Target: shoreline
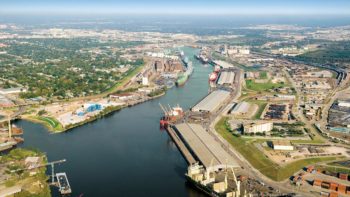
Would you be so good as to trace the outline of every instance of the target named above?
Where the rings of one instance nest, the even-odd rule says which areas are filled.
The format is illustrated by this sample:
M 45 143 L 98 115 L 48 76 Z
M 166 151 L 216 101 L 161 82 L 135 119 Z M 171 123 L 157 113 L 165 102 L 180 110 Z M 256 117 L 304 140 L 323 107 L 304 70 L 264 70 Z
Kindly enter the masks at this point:
M 57 134 L 67 132 L 72 129 L 85 125 L 85 124 L 93 122 L 108 115 L 121 110 L 128 107 L 132 107 L 136 105 L 144 103 L 151 100 L 159 98 L 165 95 L 167 91 L 165 91 L 160 94 L 134 103 L 111 107 L 112 109 L 105 108 L 98 114 L 97 115 L 86 120 L 75 124 L 71 126 L 68 125 L 68 127 L 63 127 L 63 130 L 54 130 L 56 129 L 49 125 L 45 121 L 34 118 L 30 116 L 27 116 L 19 118 L 19 120 L 24 120 L 43 125 L 51 134 Z

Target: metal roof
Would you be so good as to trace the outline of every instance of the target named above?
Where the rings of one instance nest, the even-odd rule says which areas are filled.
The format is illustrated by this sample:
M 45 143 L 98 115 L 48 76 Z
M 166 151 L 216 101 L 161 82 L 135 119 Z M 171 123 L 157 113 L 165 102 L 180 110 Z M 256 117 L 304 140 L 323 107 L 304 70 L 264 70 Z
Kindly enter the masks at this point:
M 221 72 L 220 77 L 217 83 L 218 83 L 219 85 L 230 84 L 234 83 L 235 73 L 232 71 L 223 71 L 225 72 Z
M 212 112 L 216 110 L 230 95 L 230 92 L 223 90 L 215 90 L 208 95 L 192 108 L 192 111 L 197 112 L 203 112 L 201 111 L 208 112 Z
M 215 140 L 213 136 L 211 136 L 200 124 L 194 124 L 183 123 L 175 125 L 177 130 L 180 134 L 185 143 L 188 147 L 195 155 L 203 165 L 204 167 L 208 168 L 212 168 L 213 170 L 217 170 L 220 168 L 233 167 L 235 168 L 239 166 L 236 160 L 228 153 L 224 149 L 219 142 Z

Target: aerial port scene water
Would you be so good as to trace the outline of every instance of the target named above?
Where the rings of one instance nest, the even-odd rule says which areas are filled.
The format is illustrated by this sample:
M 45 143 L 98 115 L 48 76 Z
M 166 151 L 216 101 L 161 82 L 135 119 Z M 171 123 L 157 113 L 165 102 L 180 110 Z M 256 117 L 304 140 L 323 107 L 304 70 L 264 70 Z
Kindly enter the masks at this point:
M 58 197 L 62 196 L 81 197 L 119 196 L 124 197 L 144 196 L 161 197 L 248 197 L 259 196 L 284 197 L 301 196 L 344 197 L 350 194 L 350 3 L 342 0 L 331 1 L 256 1 L 185 1 L 131 0 L 127 2 L 106 0 L 70 1 L 15 0 L 0 2 L 0 197 Z

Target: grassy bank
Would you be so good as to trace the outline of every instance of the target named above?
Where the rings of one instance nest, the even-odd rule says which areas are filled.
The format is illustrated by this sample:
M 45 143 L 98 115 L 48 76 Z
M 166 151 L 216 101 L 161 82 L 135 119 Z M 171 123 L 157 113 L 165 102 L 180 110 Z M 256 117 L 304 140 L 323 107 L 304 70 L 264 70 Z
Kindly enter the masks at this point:
M 226 129 L 225 124 L 228 118 L 222 118 L 215 126 L 216 131 L 232 145 L 236 151 L 237 151 L 255 168 L 261 172 L 261 173 L 275 181 L 282 181 L 290 177 L 296 172 L 306 166 L 312 164 L 320 162 L 331 161 L 337 159 L 337 157 L 328 157 L 310 158 L 296 161 L 283 166 L 280 166 L 272 161 L 259 150 L 254 145 L 255 140 L 250 140 L 235 136 Z
M 132 70 L 128 71 L 125 77 L 117 83 L 111 88 L 105 91 L 102 95 L 108 95 L 108 94 L 116 92 L 118 90 L 119 90 L 125 85 L 136 75 L 144 68 L 144 64 L 137 67 Z
M 42 116 L 29 116 L 24 118 L 25 119 L 34 122 L 42 124 L 50 131 L 55 132 L 61 132 L 65 131 L 65 129 L 59 121 L 52 117 Z
M 336 165 L 328 164 L 326 165 L 317 165 L 316 168 L 322 171 L 326 171 L 334 173 L 345 173 L 350 174 L 350 168 L 343 167 Z

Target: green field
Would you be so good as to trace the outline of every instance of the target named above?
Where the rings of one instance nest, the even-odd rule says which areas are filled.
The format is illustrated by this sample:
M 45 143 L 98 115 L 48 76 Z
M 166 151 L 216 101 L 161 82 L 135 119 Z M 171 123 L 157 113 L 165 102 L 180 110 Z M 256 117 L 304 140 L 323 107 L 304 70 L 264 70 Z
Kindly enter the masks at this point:
M 256 100 L 250 99 L 246 99 L 245 101 L 252 104 L 256 104 L 258 105 L 258 109 L 257 111 L 252 118 L 253 119 L 255 120 L 260 119 L 261 116 L 267 104 L 267 102 L 263 101 Z
M 254 116 L 253 119 L 260 119 L 261 116 L 267 104 L 268 103 L 262 102 L 258 102 L 260 103 L 257 103 L 259 107 L 258 110 Z
M 265 71 L 261 71 L 259 75 L 260 75 L 259 78 L 262 79 L 268 79 L 267 72 Z
M 254 140 L 249 140 L 234 136 L 227 130 L 225 126 L 225 122 L 228 118 L 222 118 L 215 126 L 216 131 L 232 145 L 241 155 L 247 159 L 252 166 L 261 172 L 261 173 L 275 181 L 283 181 L 291 176 L 299 170 L 308 165 L 320 162 L 336 160 L 338 157 L 330 157 L 312 158 L 300 160 L 293 162 L 282 167 L 275 163 L 269 159 L 259 150 L 254 146 Z
M 246 87 L 251 90 L 258 91 L 266 91 L 271 89 L 284 87 L 286 85 L 283 83 L 273 83 L 270 81 L 266 83 L 257 83 L 253 81 L 255 80 L 247 79 L 246 82 Z

